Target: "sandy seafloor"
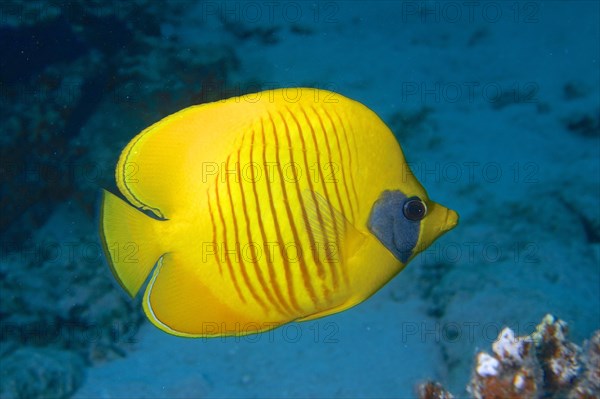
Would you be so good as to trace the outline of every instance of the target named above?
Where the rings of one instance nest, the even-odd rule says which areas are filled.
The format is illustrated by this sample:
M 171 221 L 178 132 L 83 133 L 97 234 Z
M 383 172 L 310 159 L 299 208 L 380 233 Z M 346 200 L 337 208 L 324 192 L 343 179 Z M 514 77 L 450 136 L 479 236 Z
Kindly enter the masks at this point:
M 319 2 L 322 14 L 315 19 L 310 2 L 294 3 L 302 12 L 301 22 L 315 32 L 308 36 L 285 34 L 278 43 L 269 46 L 251 41 L 239 44 L 240 76 L 266 80 L 276 86 L 317 85 L 339 91 L 366 104 L 388 122 L 395 112 L 415 112 L 425 106 L 434 109 L 430 123 L 418 131 L 408 132 L 403 151 L 432 198 L 459 211 L 462 223 L 367 302 L 339 315 L 283 328 L 268 334 L 237 339 L 191 340 L 171 337 L 148 325 L 142 328 L 133 351 L 127 357 L 92 368 L 76 398 L 155 397 L 414 397 L 414 384 L 429 377 L 445 383 L 456 395 L 464 395 L 473 356 L 478 349 L 488 349 L 501 326 L 508 325 L 524 335 L 548 312 L 569 322 L 574 340 L 579 343 L 600 326 L 599 243 L 588 243 L 576 216 L 560 201 L 572 201 L 581 212 L 598 221 L 599 138 L 583 137 L 566 130 L 562 121 L 577 112 L 599 113 L 599 3 L 593 2 L 476 3 L 471 13 L 462 2 L 431 2 L 432 14 L 414 16 L 410 7 L 422 7 L 422 2 Z M 180 33 L 192 47 L 197 40 L 229 40 L 221 36 L 218 23 L 195 27 L 194 17 L 204 18 L 206 9 L 190 11 L 187 29 Z M 587 95 L 567 102 L 563 87 L 571 81 L 583 87 Z M 425 274 L 421 269 L 438 260 L 448 265 L 442 276 Z M 501 108 L 491 104 L 498 91 L 518 99 Z M 270 23 L 265 4 L 254 3 L 264 14 L 258 23 Z M 273 23 L 282 25 L 287 19 L 275 11 Z M 430 312 L 434 300 L 443 312 Z
M 315 321 L 291 325 L 258 336 L 224 339 L 183 339 L 167 335 L 147 323 L 141 329 L 127 356 L 90 367 L 83 385 L 73 397 L 80 399 L 94 398 L 299 397 L 415 397 L 414 385 L 425 379 L 439 380 L 460 397 L 464 394 L 475 352 L 489 348 L 500 328 L 506 324 L 522 334 L 529 333 L 547 312 L 568 321 L 574 342 L 580 343 L 600 326 L 600 244 L 586 233 L 581 218 L 599 224 L 600 137 L 567 129 L 565 120 L 586 114 L 597 119 L 600 112 L 599 6 L 597 2 L 473 2 L 473 9 L 464 2 L 426 2 L 433 12 L 413 14 L 424 2 L 277 2 L 272 15 L 267 2 L 233 3 L 210 2 L 214 7 L 231 7 L 229 14 L 248 26 L 280 26 L 278 43 L 264 44 L 257 40 L 239 40 L 224 31 L 221 23 L 201 5 L 191 5 L 179 27 L 163 26 L 163 34 L 180 36 L 183 48 L 208 43 L 234 45 L 241 64 L 233 80 L 271 82 L 274 87 L 310 85 L 336 90 L 369 106 L 395 129 L 399 113 L 412 116 L 427 106 L 427 119 L 410 127 L 401 137 L 404 152 L 431 198 L 460 212 L 460 225 L 440 240 L 368 301 L 343 313 Z M 310 31 L 300 35 L 289 30 L 292 21 Z M 578 96 L 565 96 L 565 86 L 576 87 Z M 492 102 L 502 92 L 503 104 Z M 249 4 L 261 13 L 255 18 Z

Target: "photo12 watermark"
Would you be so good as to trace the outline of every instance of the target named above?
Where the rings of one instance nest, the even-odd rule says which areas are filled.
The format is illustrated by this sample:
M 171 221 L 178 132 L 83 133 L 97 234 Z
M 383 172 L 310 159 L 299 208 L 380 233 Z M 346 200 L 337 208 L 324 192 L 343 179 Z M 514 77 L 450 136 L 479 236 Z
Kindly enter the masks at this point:
M 201 323 L 200 333 L 203 340 L 211 340 L 218 339 L 222 341 L 234 342 L 257 343 L 261 342 L 272 343 L 281 343 L 294 344 L 298 343 L 307 344 L 336 344 L 340 342 L 341 337 L 339 324 L 335 322 L 323 320 L 301 323 L 290 323 L 284 324 L 273 322 L 229 323 L 205 321 Z M 263 331 L 258 333 L 255 331 Z
M 221 82 L 212 80 L 199 80 L 196 84 L 186 87 L 189 92 L 194 93 L 193 100 L 189 105 L 205 103 L 214 101 L 223 102 L 227 100 L 239 103 L 256 103 L 261 101 L 271 103 L 282 101 L 289 104 L 293 104 L 307 99 L 315 103 L 335 104 L 339 102 L 339 92 L 341 88 L 337 82 L 321 82 L 307 86 L 298 81 L 252 81 L 240 83 L 225 84 Z M 131 106 L 140 106 L 149 100 L 143 93 L 147 92 L 142 83 L 129 82 L 116 88 L 111 94 L 113 103 Z M 164 93 L 177 92 L 182 89 L 178 84 L 166 83 L 155 91 Z
M 326 183 L 339 183 L 342 171 L 341 165 L 337 162 L 311 162 L 307 164 L 293 161 L 281 162 L 241 162 L 235 161 L 233 162 L 203 162 L 201 167 L 202 171 L 201 175 L 203 184 L 209 182 L 209 179 L 215 180 L 221 183 L 231 182 L 238 183 L 242 182 L 249 183 L 256 183 L 262 181 L 272 184 L 282 181 L 286 183 L 298 183 L 308 179 L 313 184 Z
M 494 24 L 504 22 L 532 24 L 540 22 L 541 14 L 541 2 L 536 1 L 432 1 L 405 1 L 399 2 L 400 7 L 400 21 L 404 23 L 441 24 L 470 24 L 481 23 Z
M 96 241 L 63 241 L 48 240 L 46 241 L 28 243 L 4 242 L 0 243 L 0 261 L 4 262 L 15 261 L 24 264 L 46 264 L 51 265 L 81 263 L 92 265 L 96 265 L 103 261 L 104 257 L 104 252 L 101 243 Z M 137 244 L 133 242 L 129 242 L 119 247 L 115 252 L 117 256 L 131 262 L 137 262 L 137 258 L 135 257 L 139 250 Z
M 514 184 L 536 184 L 540 182 L 540 165 L 536 162 L 531 161 L 513 162 L 507 164 L 499 161 L 488 161 L 484 162 L 476 161 L 450 162 L 422 162 L 408 162 L 403 166 L 402 175 L 402 182 L 408 182 L 414 175 L 422 184 L 433 183 L 470 184 L 495 184 L 504 182 L 508 182 Z
M 400 97 L 403 102 L 416 101 L 423 104 L 458 103 L 472 104 L 478 102 L 488 103 L 497 108 L 513 103 L 525 103 L 536 104 L 540 102 L 538 95 L 540 88 L 539 84 L 534 81 L 518 82 L 497 82 L 461 81 L 439 82 L 404 81 L 400 85 Z
M 336 242 L 314 242 L 307 248 L 303 247 L 299 242 L 233 242 L 229 243 L 212 241 L 214 242 L 203 242 L 201 246 L 202 262 L 209 263 L 216 260 L 220 264 L 226 263 L 239 264 L 257 264 L 263 262 L 267 264 L 279 264 L 290 265 L 300 263 L 307 259 L 320 264 L 324 264 L 341 263 L 340 245 Z
M 225 1 L 202 1 L 197 12 L 198 18 L 204 22 L 214 19 L 219 19 L 228 24 L 241 23 L 252 25 L 259 24 L 263 25 L 286 24 L 335 24 L 340 22 L 340 9 L 344 2 L 334 1 L 318 1 L 314 2 L 298 1 L 280 1 L 276 0 L 256 1 L 227 0 Z
M 45 162 L 39 161 L 30 162 L 26 161 L 11 162 L 9 161 L 0 161 L 0 181 L 5 182 L 10 181 L 19 186 L 34 185 L 41 183 L 48 185 L 54 184 L 59 185 L 79 186 L 83 184 L 91 183 L 100 185 L 114 179 L 114 165 L 110 165 L 106 163 L 91 162 L 62 162 L 59 160 Z M 131 168 L 136 169 L 133 165 Z
M 499 323 L 476 321 L 448 321 L 444 322 L 432 321 L 408 321 L 402 322 L 399 331 L 399 341 L 404 344 L 415 343 L 427 343 L 438 344 L 443 343 L 450 344 L 467 343 L 471 345 L 479 343 L 492 343 L 498 341 L 500 333 L 506 326 Z M 537 322 L 526 322 L 511 326 L 516 336 L 523 335 L 529 335 L 536 330 Z
M 134 344 L 138 342 L 136 336 L 139 329 L 139 323 L 131 322 L 126 323 L 114 321 L 109 323 L 79 322 L 69 321 L 45 322 L 41 321 L 24 323 L 17 323 L 4 321 L 0 321 L 0 341 L 26 342 L 35 345 L 46 345 L 54 343 L 65 345 L 70 344 L 74 346 L 86 344 L 102 343 L 108 341 L 113 344 L 118 343 Z
M 428 247 L 423 249 L 416 261 L 422 264 L 437 264 L 441 263 L 457 265 L 486 265 L 503 264 L 526 265 L 539 264 L 541 261 L 541 253 L 540 246 L 537 242 L 531 241 L 508 241 L 502 242 L 489 240 L 456 242 L 443 240 L 442 242 L 435 242 Z

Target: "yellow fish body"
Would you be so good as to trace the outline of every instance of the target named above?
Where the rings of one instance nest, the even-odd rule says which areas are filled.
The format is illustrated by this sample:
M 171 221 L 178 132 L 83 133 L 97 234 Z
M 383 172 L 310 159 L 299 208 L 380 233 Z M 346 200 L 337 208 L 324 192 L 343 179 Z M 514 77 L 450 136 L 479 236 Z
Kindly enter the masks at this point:
M 105 251 L 115 277 L 130 295 L 134 297 L 148 279 L 142 306 L 154 325 L 169 333 L 189 337 L 236 335 L 264 331 L 288 322 L 308 320 L 339 312 L 364 301 L 404 268 L 413 257 L 457 224 L 458 214 L 432 201 L 408 168 L 398 142 L 382 120 L 364 105 L 335 93 L 315 89 L 297 88 L 272 90 L 188 108 L 167 117 L 141 132 L 124 148 L 116 168 L 117 187 L 128 202 L 105 190 L 102 206 L 101 229 Z

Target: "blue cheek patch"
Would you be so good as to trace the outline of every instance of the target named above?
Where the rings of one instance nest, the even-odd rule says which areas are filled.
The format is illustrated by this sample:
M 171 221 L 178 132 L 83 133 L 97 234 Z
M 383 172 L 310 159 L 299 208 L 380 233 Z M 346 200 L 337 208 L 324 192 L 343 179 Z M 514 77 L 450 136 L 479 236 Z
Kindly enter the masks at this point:
M 407 198 L 401 191 L 384 191 L 379 198 L 374 204 L 371 211 L 368 222 L 369 229 L 389 251 L 393 253 L 395 257 L 403 263 L 406 263 L 412 254 L 418 240 L 420 228 L 420 221 L 413 221 L 406 219 L 403 213 L 403 207 L 404 203 Z

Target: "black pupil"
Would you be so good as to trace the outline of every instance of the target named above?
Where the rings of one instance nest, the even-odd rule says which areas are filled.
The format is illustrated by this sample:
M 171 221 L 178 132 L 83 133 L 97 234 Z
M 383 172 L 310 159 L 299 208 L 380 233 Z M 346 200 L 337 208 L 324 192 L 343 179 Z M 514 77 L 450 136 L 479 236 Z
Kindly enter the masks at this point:
M 416 198 L 412 198 L 407 200 L 404 206 L 403 212 L 406 218 L 413 221 L 417 221 L 423 219 L 425 215 L 426 211 L 425 205 L 420 199 Z

